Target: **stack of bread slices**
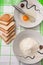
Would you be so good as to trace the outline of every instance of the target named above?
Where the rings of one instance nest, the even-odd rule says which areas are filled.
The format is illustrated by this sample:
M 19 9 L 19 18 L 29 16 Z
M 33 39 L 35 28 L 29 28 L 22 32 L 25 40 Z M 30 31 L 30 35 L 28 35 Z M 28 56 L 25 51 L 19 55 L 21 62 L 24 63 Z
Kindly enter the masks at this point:
M 0 17 L 0 36 L 7 44 L 11 42 L 15 37 L 15 33 L 16 25 L 15 27 L 14 17 L 12 15 L 8 14 L 4 14 L 4 15 Z

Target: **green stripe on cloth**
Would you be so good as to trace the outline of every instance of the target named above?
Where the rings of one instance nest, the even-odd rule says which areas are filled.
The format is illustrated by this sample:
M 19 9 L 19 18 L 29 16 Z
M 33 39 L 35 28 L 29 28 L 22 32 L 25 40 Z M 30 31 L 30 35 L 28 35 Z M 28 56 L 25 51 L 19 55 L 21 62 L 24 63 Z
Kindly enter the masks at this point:
M 42 23 L 40 25 L 40 32 L 43 37 L 43 20 Z M 43 65 L 43 58 L 41 61 L 41 65 Z
M 40 32 L 42 36 L 43 34 L 43 20 L 42 23 L 40 25 Z
M 16 5 L 16 4 L 20 3 L 21 0 L 0 0 L 0 6 L 12 5 Z
M 16 0 L 11 0 L 11 4 L 14 5 L 15 5 L 19 4 L 21 0 L 18 0 L 14 1 Z
M 0 6 L 0 17 L 3 13 L 3 6 Z M 1 48 L 2 44 L 1 46 L 2 40 L 0 37 L 0 57 L 1 55 Z
M 3 13 L 3 6 L 0 6 L 0 15 L 4 14 Z
M 41 65 L 43 65 L 43 58 L 41 61 Z
M 39 1 L 43 6 L 43 0 L 38 0 Z
M 43 20 L 42 23 L 40 25 L 40 32 L 43 36 Z M 38 0 L 39 1 L 43 6 L 43 0 Z M 43 58 L 41 61 L 41 65 L 43 65 Z
M 5 0 L 0 0 L 0 6 L 3 5 L 4 1 Z

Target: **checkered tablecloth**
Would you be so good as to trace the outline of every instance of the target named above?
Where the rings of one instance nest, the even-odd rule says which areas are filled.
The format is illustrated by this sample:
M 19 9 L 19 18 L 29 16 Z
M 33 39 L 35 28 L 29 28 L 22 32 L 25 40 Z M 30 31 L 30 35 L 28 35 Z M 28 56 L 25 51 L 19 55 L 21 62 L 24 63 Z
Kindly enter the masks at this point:
M 19 65 L 19 63 L 16 57 L 13 52 L 13 41 L 8 45 L 7 46 L 1 38 L 0 39 L 0 65 Z M 13 4 L 17 5 L 21 0 L 0 0 L 0 15 L 7 13 L 15 15 L 14 14 L 14 8 L 10 5 L 15 5 Z M 43 20 L 42 23 L 38 26 L 34 28 L 33 29 L 39 32 L 43 35 Z M 17 26 L 16 30 L 17 28 L 17 34 L 22 31 L 25 30 L 25 29 L 18 25 Z M 33 65 L 43 65 L 43 59 L 42 61 L 36 64 Z M 43 0 L 40 0 L 38 1 L 42 3 L 41 4 L 43 4 L 43 2 L 42 2 Z

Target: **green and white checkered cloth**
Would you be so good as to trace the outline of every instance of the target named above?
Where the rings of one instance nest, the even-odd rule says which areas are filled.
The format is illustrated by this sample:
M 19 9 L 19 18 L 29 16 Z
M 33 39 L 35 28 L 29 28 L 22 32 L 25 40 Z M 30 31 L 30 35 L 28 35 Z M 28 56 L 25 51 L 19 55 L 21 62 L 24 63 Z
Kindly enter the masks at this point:
M 18 62 L 16 58 L 13 53 L 13 47 L 12 49 L 13 44 L 12 46 L 13 42 L 11 44 L 7 45 L 6 45 L 2 39 L 0 37 L 0 65 L 18 65 Z M 0 15 L 7 13 L 14 14 L 14 10 L 12 6 L 10 6 L 15 4 L 16 5 L 22 0 L 0 0 Z M 34 28 L 34 30 L 39 31 L 43 36 L 43 20 L 42 22 L 38 27 Z M 18 33 L 17 34 L 25 29 L 17 25 L 17 31 Z M 37 64 L 34 65 L 43 65 L 43 60 Z M 39 0 L 40 3 L 43 4 L 43 0 Z

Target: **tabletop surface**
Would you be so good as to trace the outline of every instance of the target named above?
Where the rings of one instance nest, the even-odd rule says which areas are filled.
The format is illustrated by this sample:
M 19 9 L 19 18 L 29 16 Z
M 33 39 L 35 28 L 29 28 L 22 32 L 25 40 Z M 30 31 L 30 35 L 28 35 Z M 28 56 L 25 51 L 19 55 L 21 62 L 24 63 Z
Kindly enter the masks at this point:
M 19 65 L 19 63 L 15 55 L 14 55 L 14 53 L 13 53 L 13 41 L 8 45 L 5 44 L 5 42 L 0 38 L 0 65 Z M 13 4 L 18 4 L 21 0 L 17 0 L 15 1 L 15 0 L 3 0 L 4 1 L 0 0 L 0 15 L 5 14 L 5 13 L 14 14 L 14 8 L 11 5 L 13 5 Z M 37 32 L 40 32 L 43 37 L 43 20 L 41 24 L 34 28 L 31 29 L 36 30 Z M 16 31 L 17 34 L 20 33 L 22 31 L 26 30 L 25 28 L 22 27 L 17 24 Z M 43 65 L 43 60 L 36 64 L 33 64 L 33 65 Z M 42 2 L 43 0 L 39 0 L 39 2 L 41 2 L 41 4 L 43 4 L 43 2 Z M 10 6 L 9 6 L 10 5 Z M 25 64 L 24 65 L 25 65 Z

